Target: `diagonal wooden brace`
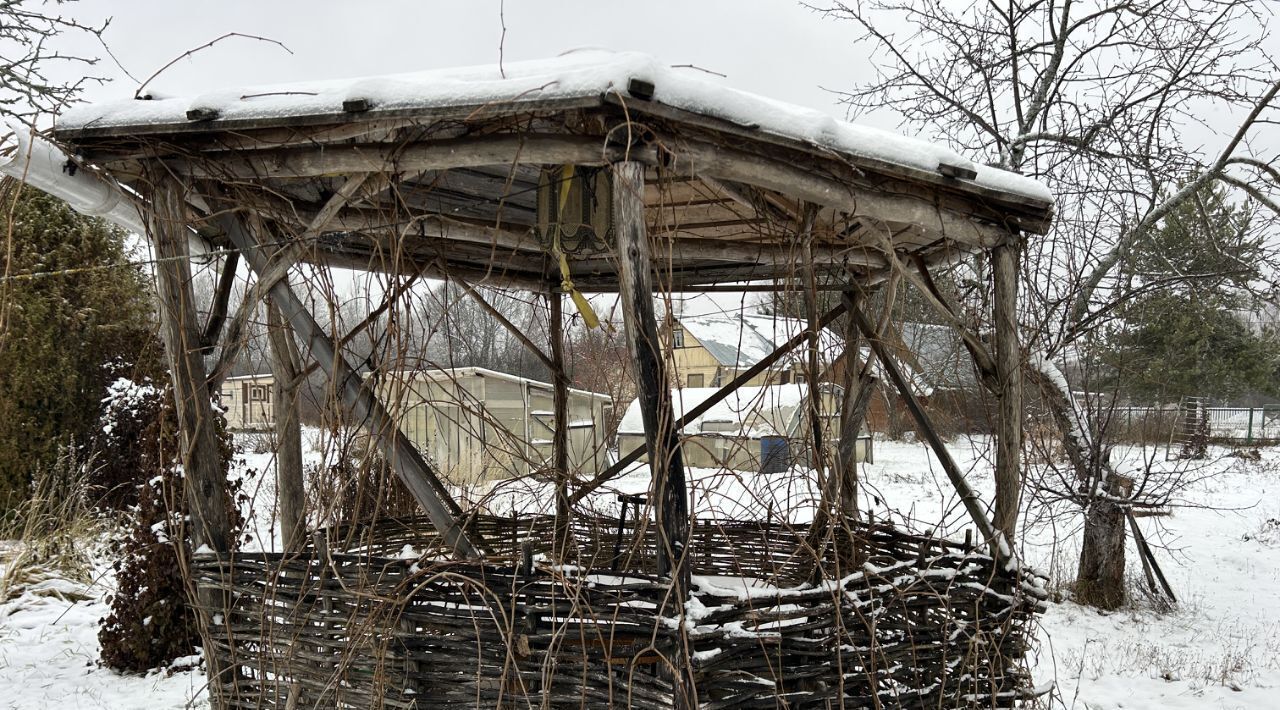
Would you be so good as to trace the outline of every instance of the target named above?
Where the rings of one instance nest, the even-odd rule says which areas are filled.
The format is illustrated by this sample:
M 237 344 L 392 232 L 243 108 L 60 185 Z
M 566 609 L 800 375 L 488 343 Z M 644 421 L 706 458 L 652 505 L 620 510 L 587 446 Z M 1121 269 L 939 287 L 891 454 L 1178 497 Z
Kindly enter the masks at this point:
M 279 310 L 293 331 L 307 344 L 312 357 L 335 384 L 343 403 L 351 409 L 356 420 L 363 422 L 391 466 L 421 505 L 449 548 L 463 558 L 480 558 L 480 552 L 463 531 L 459 518 L 461 510 L 430 466 L 401 431 L 370 387 L 337 349 L 332 340 L 283 278 L 269 285 L 266 295 Z M 216 219 L 216 223 L 242 253 L 251 270 L 260 277 L 272 275 L 272 264 L 280 262 L 269 258 L 259 238 L 237 217 L 225 215 Z
M 806 328 L 778 347 L 771 353 L 724 385 L 712 395 L 688 410 L 674 424 L 678 432 L 687 424 L 695 420 L 782 359 L 802 344 L 809 342 L 810 330 Z M 619 460 L 576 489 L 569 502 L 575 504 L 597 489 L 622 473 L 625 468 L 639 460 L 646 452 L 646 446 L 639 446 L 619 458 Z M 842 302 L 824 314 L 814 326 L 818 332 L 828 327 L 847 311 Z
M 1012 555 L 1012 547 L 998 543 L 995 529 L 981 500 L 970 485 L 941 438 L 928 415 L 900 370 L 895 359 L 882 340 L 879 332 L 856 303 L 849 313 L 857 328 L 861 331 L 879 360 L 882 369 L 897 389 L 922 436 L 933 450 L 941 465 L 961 499 L 963 505 L 983 537 L 993 545 L 995 558 L 1002 560 Z

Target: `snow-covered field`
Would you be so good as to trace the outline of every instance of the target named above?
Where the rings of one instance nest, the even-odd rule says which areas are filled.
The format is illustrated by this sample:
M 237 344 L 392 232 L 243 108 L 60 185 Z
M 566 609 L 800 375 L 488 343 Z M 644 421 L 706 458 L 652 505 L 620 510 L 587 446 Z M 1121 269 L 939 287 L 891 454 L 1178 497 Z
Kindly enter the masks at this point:
M 1270 448 L 1256 462 L 1233 458 L 1218 449 L 1190 488 L 1171 517 L 1143 519 L 1147 535 L 1167 547 L 1156 553 L 1181 601 L 1173 611 L 1160 611 L 1142 600 L 1126 611 L 1104 614 L 1066 602 L 1053 604 L 1044 616 L 1035 662 L 1037 682 L 1056 679 L 1056 689 L 1047 702 L 1061 708 L 1280 708 L 1280 486 L 1280 448 Z M 99 569 L 92 584 L 80 584 L 56 577 L 34 582 L 0 605 L 0 708 L 60 707 L 165 709 L 204 705 L 202 672 L 182 671 L 139 677 L 121 676 L 97 666 L 97 619 L 103 615 L 110 578 Z M 877 516 L 961 534 L 966 520 L 940 469 L 920 444 L 877 441 L 874 464 L 865 466 L 863 501 Z M 810 494 L 806 486 L 784 477 L 761 478 L 699 469 L 690 473 L 701 514 L 739 515 L 777 511 Z M 1067 541 L 1072 530 L 1047 523 L 1029 524 L 1023 554 L 1029 563 L 1051 573 L 1057 586 L 1071 577 L 1077 552 Z M 247 454 L 243 466 L 259 472 L 246 483 L 256 496 L 250 526 L 252 548 L 271 549 L 277 538 L 271 507 L 273 496 L 270 454 Z M 983 441 L 956 440 L 951 449 L 977 489 L 989 498 L 992 481 Z M 539 497 L 536 490 L 508 490 L 497 491 L 489 504 L 498 512 Z M 619 481 L 618 489 L 636 493 L 646 487 L 648 475 L 638 469 Z M 0 567 L 10 559 L 14 545 L 0 542 Z M 601 509 L 615 504 L 609 491 L 594 499 Z M 1142 573 L 1133 558 L 1131 574 Z

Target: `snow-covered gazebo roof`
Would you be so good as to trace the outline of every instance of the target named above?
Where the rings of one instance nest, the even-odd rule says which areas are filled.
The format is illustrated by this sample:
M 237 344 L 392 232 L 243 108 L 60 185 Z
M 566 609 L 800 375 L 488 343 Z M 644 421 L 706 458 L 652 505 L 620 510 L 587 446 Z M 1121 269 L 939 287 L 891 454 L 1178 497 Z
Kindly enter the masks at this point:
M 667 237 L 654 257 L 664 264 L 663 286 L 678 287 L 788 277 L 810 260 L 824 272 L 865 276 L 888 268 L 884 248 L 934 261 L 1006 241 L 1011 230 L 1043 234 L 1052 216 L 1051 194 L 1029 178 L 974 163 L 944 147 L 832 118 L 822 113 L 739 91 L 700 70 L 669 66 L 648 55 L 584 49 L 546 60 L 355 79 L 221 90 L 181 96 L 152 95 L 73 108 L 62 115 L 52 136 L 90 166 L 144 197 L 148 192 L 146 170 L 160 164 L 192 185 L 195 215 L 251 209 L 270 231 L 309 242 L 304 259 L 360 268 L 390 269 L 399 264 L 480 282 L 540 288 L 561 283 L 556 250 L 564 253 L 576 288 L 608 291 L 617 287 L 616 260 L 606 240 L 555 245 L 545 237 L 549 203 L 556 203 L 565 165 L 577 166 L 576 177 L 625 157 L 647 164 L 645 207 L 651 235 Z M 802 258 L 795 239 L 809 206 L 817 210 L 810 253 Z M 204 235 L 216 244 L 222 239 L 212 227 Z

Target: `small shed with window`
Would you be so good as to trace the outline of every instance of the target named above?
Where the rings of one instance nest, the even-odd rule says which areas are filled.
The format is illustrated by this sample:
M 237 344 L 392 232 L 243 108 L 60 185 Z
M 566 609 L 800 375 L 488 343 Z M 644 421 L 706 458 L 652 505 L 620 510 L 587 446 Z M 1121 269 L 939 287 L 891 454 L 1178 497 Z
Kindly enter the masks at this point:
M 273 379 L 272 374 L 253 374 L 227 378 L 223 381 L 219 394 L 219 404 L 223 407 L 228 428 L 233 431 L 264 431 L 272 428 L 274 419 L 272 395 Z

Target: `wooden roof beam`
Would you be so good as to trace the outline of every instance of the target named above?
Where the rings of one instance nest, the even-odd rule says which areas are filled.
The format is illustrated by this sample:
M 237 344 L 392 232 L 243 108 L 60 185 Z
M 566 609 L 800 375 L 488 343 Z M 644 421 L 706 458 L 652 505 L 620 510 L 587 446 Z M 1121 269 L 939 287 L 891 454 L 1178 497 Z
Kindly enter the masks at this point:
M 871 189 L 770 158 L 708 144 L 674 140 L 662 142 L 674 151 L 660 155 L 653 147 L 630 149 L 604 144 L 600 138 L 545 135 L 500 135 L 447 140 L 406 146 L 364 145 L 319 149 L 286 149 L 228 156 L 221 159 L 189 162 L 179 168 L 192 174 L 226 180 L 238 180 L 273 177 L 292 178 L 359 172 L 412 172 L 522 163 L 600 165 L 629 157 L 654 164 L 665 164 L 677 174 L 703 175 L 771 190 L 793 198 L 838 209 L 851 214 L 888 222 L 910 222 L 950 240 L 985 249 L 1008 240 L 1007 229 L 932 203 L 923 195 L 908 194 L 906 182 L 898 194 Z

